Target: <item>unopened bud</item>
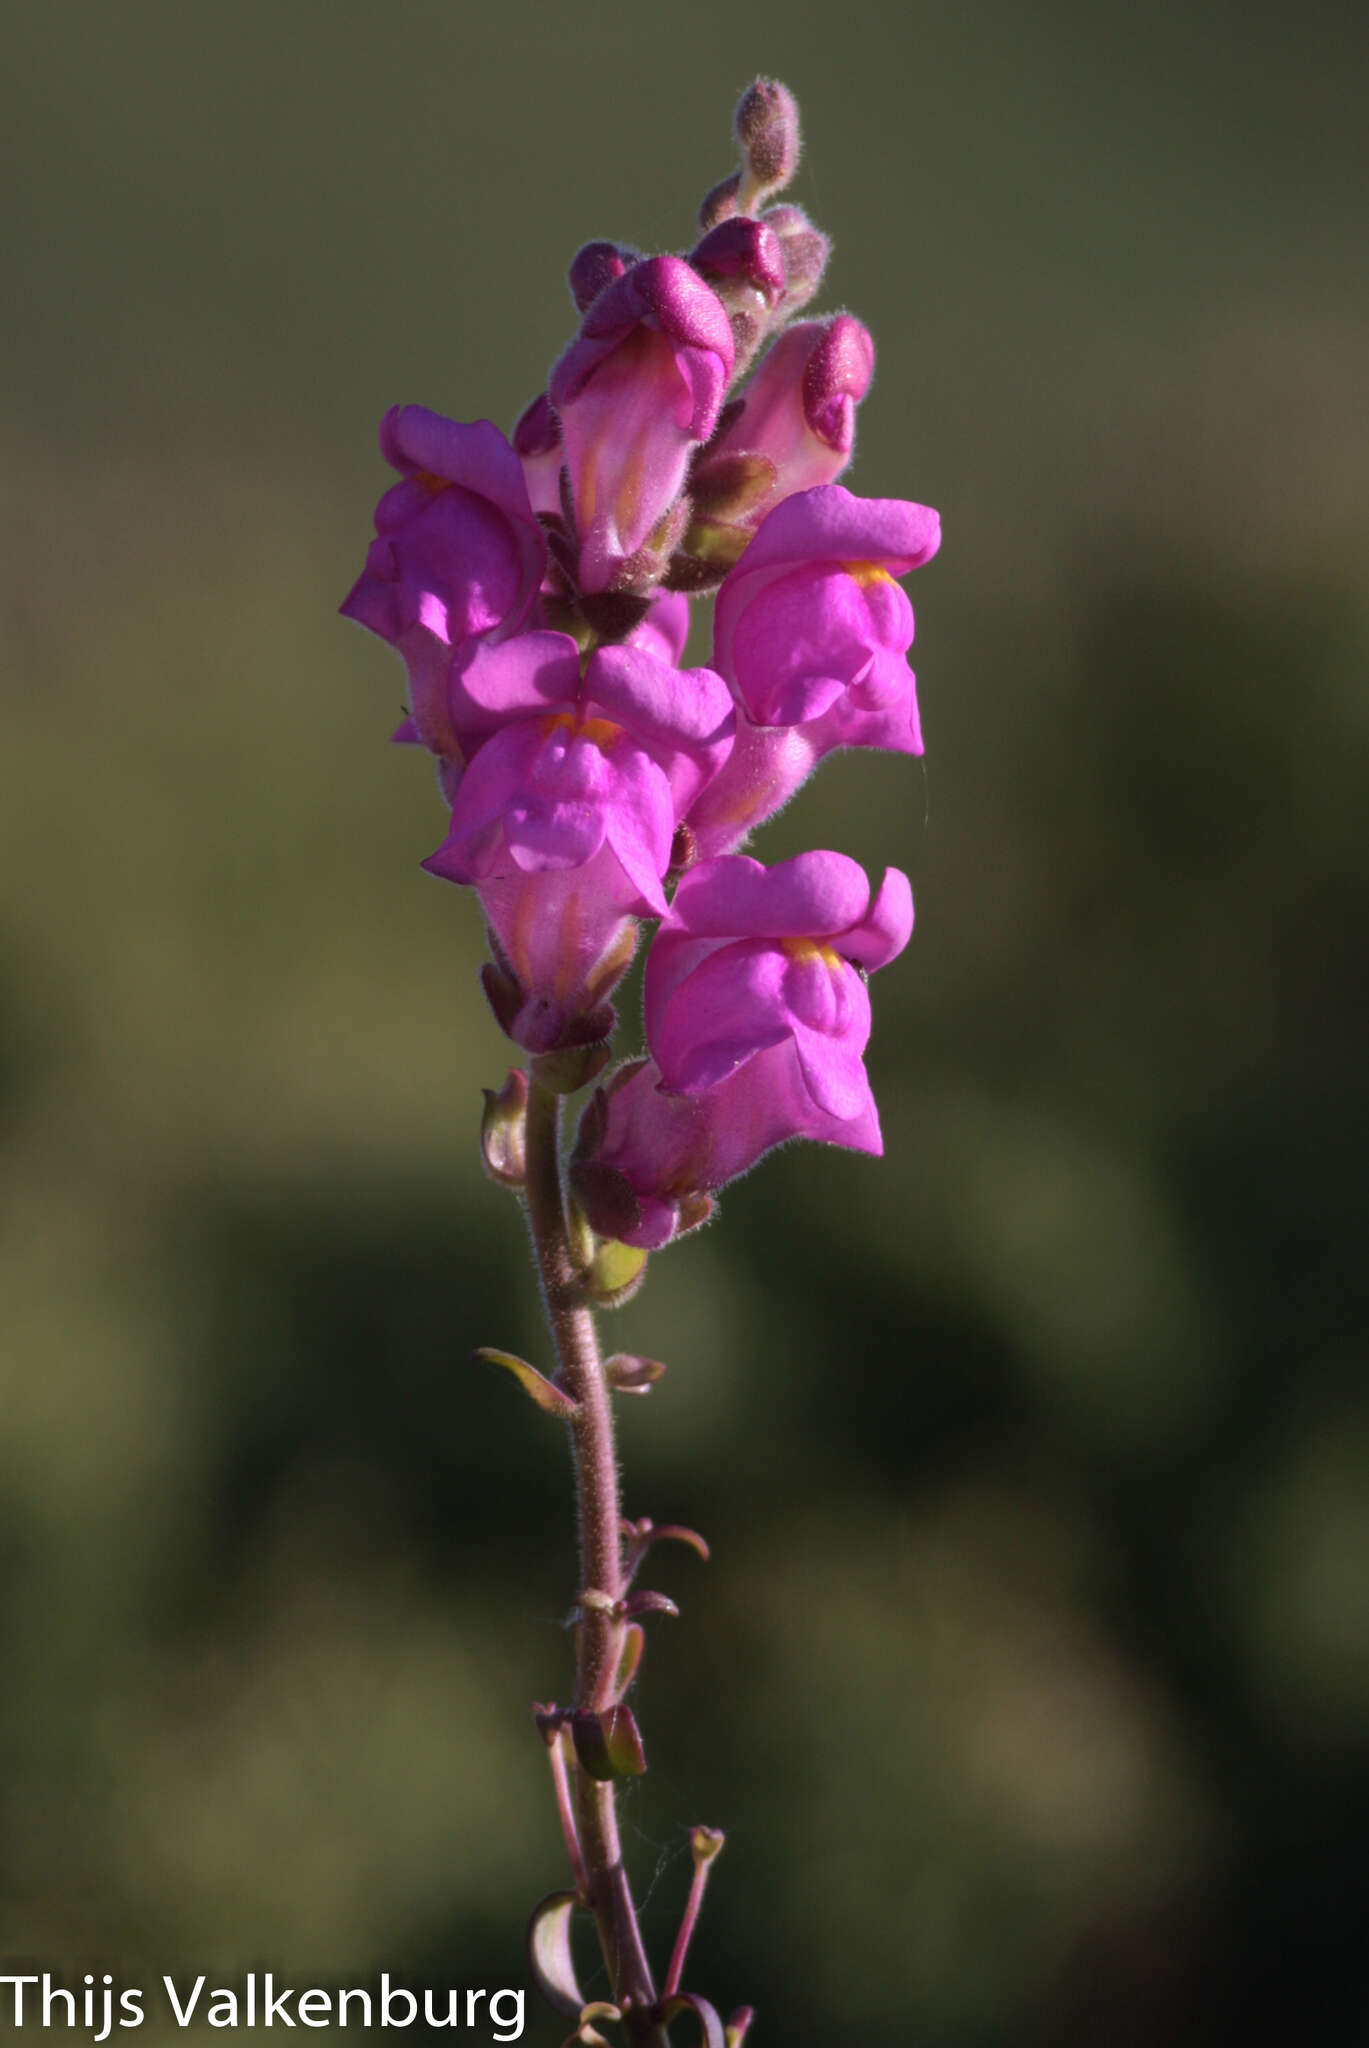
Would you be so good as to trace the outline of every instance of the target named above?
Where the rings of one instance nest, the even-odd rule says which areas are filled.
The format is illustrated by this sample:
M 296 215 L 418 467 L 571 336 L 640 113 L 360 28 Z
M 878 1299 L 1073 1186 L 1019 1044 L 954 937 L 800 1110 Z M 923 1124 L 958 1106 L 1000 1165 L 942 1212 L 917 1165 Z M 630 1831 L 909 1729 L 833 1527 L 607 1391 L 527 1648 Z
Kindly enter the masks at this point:
M 567 279 L 575 305 L 581 313 L 585 313 L 605 289 L 628 270 L 636 259 L 633 254 L 608 241 L 593 241 L 583 246 L 573 258 L 568 270 Z
M 831 448 L 847 454 L 853 445 L 855 409 L 868 391 L 874 372 L 874 345 L 868 329 L 852 315 L 843 313 L 829 321 L 810 357 L 803 373 L 802 394 L 805 418 L 812 431 Z
M 525 1180 L 525 1118 L 529 1090 L 526 1074 L 516 1069 L 510 1071 L 506 1082 L 497 1094 L 490 1090 L 483 1090 L 485 1104 L 481 1135 L 482 1158 L 487 1173 L 500 1184 L 521 1189 Z
M 739 193 L 740 211 L 749 212 L 756 200 L 787 187 L 797 170 L 800 156 L 799 112 L 794 96 L 778 81 L 760 78 L 742 95 L 734 119 L 734 130 L 743 158 L 743 178 Z
M 734 171 L 709 190 L 701 204 L 698 217 L 700 226 L 705 232 L 738 212 L 738 196 L 741 180 L 740 172 Z
M 785 273 L 784 312 L 787 317 L 810 303 L 820 287 L 831 252 L 831 240 L 811 222 L 801 207 L 786 203 L 767 210 L 762 223 L 771 228 L 779 241 Z
M 729 303 L 729 288 L 739 284 L 757 291 L 769 304 L 774 304 L 786 287 L 786 272 L 779 237 L 766 223 L 736 215 L 712 228 L 692 251 L 689 260 L 693 267 L 712 284 L 725 305 Z

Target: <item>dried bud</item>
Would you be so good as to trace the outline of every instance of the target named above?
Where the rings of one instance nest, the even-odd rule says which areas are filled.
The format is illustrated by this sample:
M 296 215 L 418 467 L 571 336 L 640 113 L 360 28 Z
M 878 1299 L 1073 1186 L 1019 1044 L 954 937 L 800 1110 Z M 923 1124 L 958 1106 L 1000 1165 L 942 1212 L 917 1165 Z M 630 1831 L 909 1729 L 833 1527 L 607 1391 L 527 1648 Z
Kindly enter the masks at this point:
M 482 1158 L 487 1173 L 500 1184 L 513 1188 L 522 1188 L 525 1180 L 525 1117 L 528 1094 L 528 1079 L 522 1070 L 510 1070 L 506 1083 L 498 1093 L 483 1090 L 485 1104 L 481 1135 Z
M 820 287 L 831 252 L 831 240 L 810 221 L 803 209 L 787 203 L 769 209 L 763 217 L 763 224 L 771 228 L 779 241 L 785 273 L 784 314 L 788 316 L 800 310 L 810 302 Z
M 738 194 L 741 181 L 740 172 L 734 171 L 709 190 L 701 204 L 698 217 L 701 228 L 707 231 L 722 221 L 732 217 L 738 211 Z
M 799 112 L 794 96 L 778 81 L 758 78 L 741 97 L 734 119 L 734 130 L 743 158 L 743 180 L 739 193 L 740 210 L 748 213 L 756 200 L 786 187 L 797 171 L 800 154 Z
M 623 275 L 637 259 L 633 252 L 627 251 L 608 241 L 593 241 L 583 246 L 571 261 L 567 276 L 569 287 L 577 309 L 582 313 L 586 312 L 607 286 Z

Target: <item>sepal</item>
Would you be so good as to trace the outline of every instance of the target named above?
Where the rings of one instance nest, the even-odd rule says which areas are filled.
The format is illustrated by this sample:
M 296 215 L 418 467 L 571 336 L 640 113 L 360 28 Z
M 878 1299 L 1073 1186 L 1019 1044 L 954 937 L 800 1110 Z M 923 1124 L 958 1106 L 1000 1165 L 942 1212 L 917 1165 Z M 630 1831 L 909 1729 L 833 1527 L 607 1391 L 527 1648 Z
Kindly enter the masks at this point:
M 537 1055 L 532 1062 L 532 1075 L 539 1085 L 555 1094 L 573 1094 L 597 1077 L 609 1063 L 612 1051 L 606 1040 L 600 1040 L 589 1044 L 567 1047 Z
M 631 1300 L 646 1280 L 647 1252 L 613 1239 L 606 1239 L 597 1248 L 587 1281 L 588 1292 L 598 1305 L 605 1308 L 616 1308 Z
M 726 2024 L 725 2035 L 726 2048 L 741 2048 L 755 2015 L 753 2007 L 741 2006 L 731 2015 Z

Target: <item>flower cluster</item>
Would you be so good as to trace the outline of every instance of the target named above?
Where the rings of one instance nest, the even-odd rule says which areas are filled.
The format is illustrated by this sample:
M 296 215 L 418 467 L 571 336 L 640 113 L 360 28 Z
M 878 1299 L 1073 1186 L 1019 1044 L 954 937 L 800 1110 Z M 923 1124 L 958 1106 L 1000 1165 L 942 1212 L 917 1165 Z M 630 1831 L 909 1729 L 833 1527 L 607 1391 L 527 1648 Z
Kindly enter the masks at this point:
M 939 517 L 918 503 L 857 498 L 841 485 L 875 362 L 870 333 L 851 314 L 797 318 L 820 287 L 830 245 L 799 207 L 774 201 L 798 165 L 797 111 L 785 88 L 757 80 L 735 120 L 742 165 L 706 197 L 691 252 L 645 256 L 607 241 L 587 244 L 569 266 L 580 327 L 508 438 L 488 421 L 460 425 L 416 405 L 393 408 L 381 426 L 381 451 L 399 479 L 380 500 L 365 568 L 341 609 L 398 649 L 407 669 L 409 716 L 396 734 L 433 754 L 451 824 L 426 869 L 477 892 L 491 937 L 485 986 L 500 1025 L 518 1045 L 584 1080 L 603 1064 L 616 1022 L 611 996 L 634 954 L 643 920 L 658 920 L 644 976 L 647 1059 L 622 1066 L 598 1090 L 582 1122 L 571 1174 L 579 1203 L 598 1234 L 652 1249 L 706 1217 L 714 1192 L 776 1144 L 800 1135 L 878 1153 L 880 1127 L 861 1058 L 871 1029 L 866 977 L 908 943 L 913 911 L 907 878 L 892 868 L 876 892 L 846 855 L 815 851 L 768 869 L 737 850 L 838 747 L 922 752 L 904 577 L 937 551 Z M 711 666 L 682 668 L 691 597 L 716 591 Z

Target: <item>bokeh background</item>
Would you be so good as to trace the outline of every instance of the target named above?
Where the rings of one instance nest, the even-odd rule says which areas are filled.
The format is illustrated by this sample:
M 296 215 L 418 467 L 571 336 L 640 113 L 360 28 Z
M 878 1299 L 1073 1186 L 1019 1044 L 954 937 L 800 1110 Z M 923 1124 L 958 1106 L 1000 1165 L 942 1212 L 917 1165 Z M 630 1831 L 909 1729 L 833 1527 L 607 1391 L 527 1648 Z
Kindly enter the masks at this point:
M 731 104 L 759 68 L 800 93 L 811 154 L 795 192 L 837 241 L 827 305 L 860 311 L 881 348 L 854 485 L 939 506 L 946 548 L 915 583 L 928 762 L 839 759 L 759 841 L 767 858 L 827 843 L 912 870 L 921 918 L 911 953 L 879 981 L 872 1060 L 887 1160 L 794 1149 L 729 1193 L 720 1225 L 667 1252 L 611 1336 L 672 1366 L 623 1416 L 629 1509 L 703 1527 L 716 1560 L 661 1559 L 684 1619 L 654 1628 L 637 1700 L 653 1766 L 625 1806 L 649 1936 L 664 1956 L 688 1877 L 685 1823 L 728 1830 L 689 1980 L 723 2006 L 758 2005 L 757 2040 L 955 2047 L 1369 2041 L 1369 1384 L 1365 1383 L 1369 416 L 1362 9 L 1083 5 L 644 6 L 54 3 L 1 8 L 3 877 L 0 881 L 0 1952 L 58 1970 L 281 1972 L 293 1983 L 520 1984 L 522 1920 L 563 1864 L 529 1701 L 566 1692 L 571 1496 L 560 1432 L 468 1359 L 479 1342 L 542 1355 L 517 1208 L 476 1167 L 476 1095 L 509 1061 L 477 992 L 474 906 L 416 869 L 443 829 L 427 764 L 385 744 L 402 694 L 399 664 L 337 618 L 383 481 L 374 427 L 395 399 L 511 424 L 572 327 L 563 264 L 589 235 L 687 247 L 698 195 L 729 168 Z

